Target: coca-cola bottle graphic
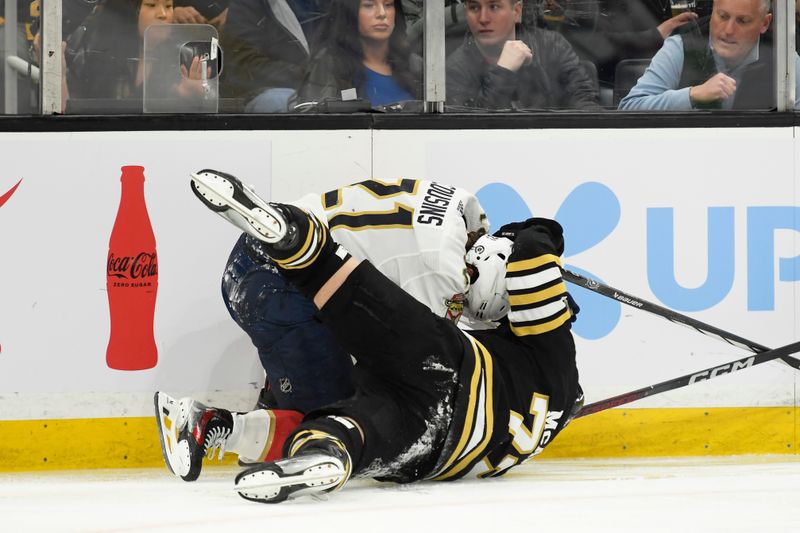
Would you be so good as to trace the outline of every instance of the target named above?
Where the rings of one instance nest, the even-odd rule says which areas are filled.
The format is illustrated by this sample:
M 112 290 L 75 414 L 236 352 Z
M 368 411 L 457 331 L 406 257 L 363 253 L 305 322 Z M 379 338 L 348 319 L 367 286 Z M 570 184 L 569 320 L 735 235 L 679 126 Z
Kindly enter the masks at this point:
M 154 367 L 157 362 L 157 351 L 153 331 L 155 304 L 158 285 L 158 270 L 155 238 L 147 210 L 144 193 L 144 168 L 140 166 L 123 166 L 121 180 L 121 199 L 110 239 L 107 263 L 107 286 L 110 314 L 110 336 L 106 356 L 107 363 L 110 368 L 121 370 L 140 370 Z

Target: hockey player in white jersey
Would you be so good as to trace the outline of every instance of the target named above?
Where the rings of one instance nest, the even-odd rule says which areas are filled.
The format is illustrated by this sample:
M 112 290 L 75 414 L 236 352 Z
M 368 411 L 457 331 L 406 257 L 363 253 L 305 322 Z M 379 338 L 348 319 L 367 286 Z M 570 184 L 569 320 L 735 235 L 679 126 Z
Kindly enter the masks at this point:
M 464 257 L 467 247 L 468 232 L 488 231 L 488 220 L 476 197 L 463 189 L 426 180 L 400 179 L 393 182 L 384 182 L 373 179 L 347 186 L 319 195 L 308 195 L 293 204 L 315 214 L 329 229 L 333 238 L 344 246 L 358 259 L 367 259 L 386 276 L 438 315 L 458 322 L 469 283 Z
M 463 189 L 426 180 L 399 179 L 392 182 L 368 180 L 320 194 L 310 194 L 292 203 L 310 212 L 329 227 L 332 235 L 350 249 L 355 257 L 369 260 L 388 277 L 438 315 L 459 322 L 469 282 L 464 259 L 470 232 L 473 240 L 488 229 L 488 220 L 476 197 Z M 304 412 L 346 397 L 352 393 L 350 374 L 352 366 L 350 355 L 341 349 L 325 327 L 315 318 L 316 310 L 276 269 L 259 240 L 244 233 L 230 255 L 222 283 L 223 298 L 231 315 L 249 336 L 256 347 L 267 376 L 267 385 L 259 398 L 262 407 L 298 410 Z M 196 174 L 193 191 L 208 205 L 208 199 L 202 195 L 204 179 L 211 187 L 236 178 L 217 171 L 205 170 Z

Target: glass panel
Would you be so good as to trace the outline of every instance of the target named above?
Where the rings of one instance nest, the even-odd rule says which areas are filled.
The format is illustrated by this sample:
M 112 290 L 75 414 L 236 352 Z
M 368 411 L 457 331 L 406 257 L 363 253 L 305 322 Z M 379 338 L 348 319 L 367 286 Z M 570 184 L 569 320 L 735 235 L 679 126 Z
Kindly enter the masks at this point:
M 671 0 L 671 11 L 662 15 L 655 37 L 663 42 L 644 71 L 619 73 L 626 65 L 618 66 L 615 95 L 619 100 L 619 108 L 625 110 L 662 110 L 689 111 L 693 109 L 727 110 L 756 109 L 772 109 L 776 107 L 776 82 L 775 25 L 768 0 L 729 0 L 701 1 Z
M 136 0 L 63 0 L 63 35 L 68 44 L 66 56 L 69 87 L 68 113 L 141 113 L 144 109 L 144 29 L 152 22 L 212 23 L 220 32 L 226 62 L 218 80 L 219 112 L 272 112 L 421 111 L 423 0 L 265 0 L 232 2 L 228 0 L 153 0 L 141 11 Z M 633 93 L 623 106 L 627 109 L 769 109 L 774 107 L 775 55 L 773 48 L 775 21 L 770 21 L 763 35 L 756 31 L 758 59 L 748 56 L 739 68 L 722 67 L 739 85 L 733 96 L 705 103 L 689 99 L 690 86 L 700 87 L 718 66 L 707 47 L 713 0 L 444 0 L 447 65 L 447 110 L 454 111 L 617 109 L 656 56 L 652 71 L 678 42 L 684 51 L 684 39 L 697 62 L 684 70 L 673 69 L 671 82 L 653 88 L 646 77 L 639 84 L 644 96 Z M 32 51 L 41 0 L 0 1 L 3 14 L 11 10 L 17 24 L 0 24 L 4 63 L 3 113 L 38 113 L 37 55 Z M 162 17 L 151 10 L 169 6 L 174 1 L 174 10 Z M 218 81 L 214 70 L 207 79 L 206 92 Z M 192 112 L 191 106 L 173 107 L 165 111 Z M 194 110 L 210 111 L 209 99 Z M 717 4 L 742 3 L 737 0 L 716 0 Z M 155 111 L 155 86 L 149 110 Z M 760 7 L 765 0 L 747 0 Z M 388 42 L 390 47 L 369 46 Z
M 186 24 L 161 24 L 150 26 L 144 33 L 143 109 L 145 113 L 216 113 L 218 109 L 218 81 L 222 59 L 218 44 L 217 30 L 212 25 Z
M 447 86 L 449 110 L 478 109 L 511 110 L 554 109 L 617 109 L 635 110 L 750 109 L 771 109 L 775 108 L 775 73 L 774 26 L 768 0 L 716 0 L 719 16 L 712 17 L 713 0 L 502 0 L 465 0 L 467 31 L 462 41 L 457 35 L 448 40 Z
M 226 54 L 226 63 L 220 84 L 227 110 L 257 113 L 294 112 L 341 112 L 369 110 L 375 108 L 398 110 L 413 108 L 421 90 L 422 59 L 411 51 L 406 35 L 405 2 L 390 0 L 333 0 L 328 2 L 308 0 L 304 1 L 235 2 L 230 5 L 222 46 Z M 414 9 L 423 2 L 411 2 L 412 17 L 419 16 Z
M 600 110 L 598 78 L 594 64 L 578 54 L 572 42 L 566 38 L 565 28 L 591 23 L 599 17 L 598 1 L 564 1 L 558 2 L 542 0 L 468 0 L 464 2 L 448 2 L 446 60 L 448 111 L 488 110 L 511 111 L 515 110 L 530 111 L 563 109 Z
M 213 61 L 208 61 L 205 80 L 198 80 L 192 84 L 181 76 L 180 63 L 181 53 L 190 53 L 188 48 L 182 50 L 182 45 L 194 41 L 205 41 L 205 54 L 211 55 L 210 39 L 216 36 L 216 31 L 212 26 L 193 24 L 175 24 L 177 14 L 185 19 L 220 24 L 224 22 L 224 9 L 220 11 L 216 2 L 198 2 L 199 10 L 192 8 L 195 18 L 186 18 L 186 7 L 174 9 L 172 0 L 155 0 L 138 2 L 134 0 L 67 0 L 62 4 L 64 17 L 62 30 L 66 44 L 65 58 L 67 69 L 68 98 L 66 112 L 73 114 L 139 114 L 145 110 L 144 95 L 146 87 L 150 88 L 148 111 L 169 112 L 216 112 L 216 89 L 218 65 Z M 149 46 L 149 58 L 145 58 L 145 36 L 149 29 L 154 29 Z M 199 98 L 200 91 L 193 95 L 189 85 L 196 85 L 203 91 L 203 98 Z M 171 47 L 168 51 L 160 49 L 154 43 L 163 38 L 162 46 Z M 203 13 L 210 16 L 215 13 L 223 19 L 208 19 Z M 185 0 L 177 3 L 186 6 L 191 3 Z M 202 73 L 189 73 L 202 77 Z
M 38 112 L 38 69 L 33 54 L 33 39 L 40 6 L 40 1 L 0 0 L 0 44 L 2 48 L 3 66 L 0 70 L 0 102 L 4 114 L 29 114 Z

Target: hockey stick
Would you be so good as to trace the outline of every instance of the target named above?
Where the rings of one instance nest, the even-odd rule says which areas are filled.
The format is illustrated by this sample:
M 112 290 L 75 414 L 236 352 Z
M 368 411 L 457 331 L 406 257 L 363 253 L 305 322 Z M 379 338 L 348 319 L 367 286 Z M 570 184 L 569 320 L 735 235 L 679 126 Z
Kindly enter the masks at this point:
M 779 348 L 765 351 L 748 357 L 668 380 L 660 383 L 602 400 L 583 406 L 573 418 L 578 418 L 622 405 L 657 394 L 684 387 L 702 381 L 728 374 L 783 357 L 800 351 L 800 340 Z
M 589 278 L 565 269 L 562 273 L 564 279 L 572 283 L 635 308 L 654 314 L 675 323 L 686 326 L 706 335 L 722 340 L 727 343 L 758 354 L 769 351 L 770 348 L 757 343 L 667 308 L 639 298 Z M 800 360 L 787 355 L 779 358 L 785 363 L 795 369 L 800 369 Z

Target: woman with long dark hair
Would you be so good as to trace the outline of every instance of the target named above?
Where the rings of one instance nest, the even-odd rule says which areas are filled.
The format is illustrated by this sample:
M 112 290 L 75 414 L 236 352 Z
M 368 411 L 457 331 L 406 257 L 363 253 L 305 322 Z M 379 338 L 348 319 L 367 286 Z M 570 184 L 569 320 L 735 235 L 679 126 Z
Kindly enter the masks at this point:
M 408 100 L 418 99 L 420 91 L 421 58 L 412 54 L 406 38 L 406 22 L 400 0 L 333 0 L 321 41 L 322 47 L 310 65 L 299 93 L 298 103 L 315 102 L 331 99 L 351 99 L 353 89 L 358 98 L 369 100 L 373 107 Z M 349 89 L 351 94 L 341 94 Z

